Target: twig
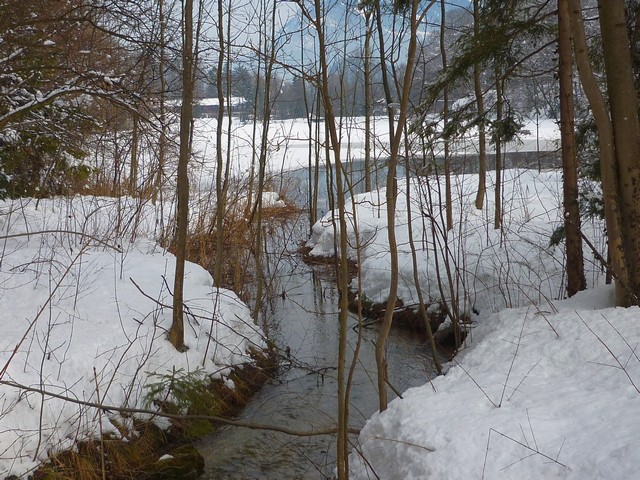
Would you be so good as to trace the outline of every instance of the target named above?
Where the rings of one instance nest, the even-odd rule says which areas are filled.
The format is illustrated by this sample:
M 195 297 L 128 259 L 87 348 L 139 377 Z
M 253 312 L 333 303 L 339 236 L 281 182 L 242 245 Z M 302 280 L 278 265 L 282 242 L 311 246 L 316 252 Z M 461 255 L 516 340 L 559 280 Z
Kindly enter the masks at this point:
M 83 255 L 86 245 L 84 245 L 67 267 L 63 273 L 59 281 L 58 281 L 45 302 L 39 309 L 34 318 L 30 323 L 24 334 L 15 347 L 9 358 L 0 372 L 0 380 L 3 378 L 15 356 L 16 356 L 20 347 L 26 339 L 30 331 L 32 330 L 44 311 L 53 299 L 53 297 L 70 271 L 75 264 L 79 257 Z
M 547 459 L 565 468 L 569 468 L 567 466 L 555 459 L 541 452 L 536 448 L 532 448 L 525 444 L 513 438 L 494 429 L 490 427 L 490 432 L 493 432 L 521 446 L 526 449 Z
M 65 234 L 76 235 L 88 238 L 97 242 L 100 244 L 115 250 L 120 253 L 124 252 L 121 247 L 117 245 L 114 245 L 93 235 L 82 232 L 58 229 L 53 229 L 51 230 L 42 230 L 38 231 L 28 232 L 13 234 L 9 234 L 0 236 L 0 240 L 4 240 L 14 238 L 35 235 L 58 234 Z
M 103 430 L 102 415 L 98 414 L 98 419 L 100 434 L 100 450 L 101 462 L 102 480 L 106 480 L 105 458 L 104 447 L 104 439 Z M 96 396 L 98 403 L 101 403 L 99 387 L 99 384 L 97 376 L 97 372 L 95 367 L 93 367 L 94 379 L 96 391 Z
M 520 386 L 529 375 L 537 366 L 540 363 L 541 359 L 540 359 L 531 367 L 521 380 L 516 387 L 513 388 L 513 392 L 512 393 L 508 398 L 507 400 L 510 400 L 513 395 L 517 392 Z
M 640 393 L 640 389 L 636 385 L 630 375 L 626 369 L 621 363 L 617 357 L 610 348 L 592 328 L 588 325 L 580 314 L 577 310 L 575 313 L 585 326 L 598 340 L 606 349 L 608 351 L 615 361 L 624 372 L 628 379 L 631 384 L 638 393 Z
M 385 382 L 400 399 L 403 399 L 402 392 L 400 391 L 392 384 L 390 382 L 387 378 L 385 378 Z
M 558 458 L 560 451 L 555 459 L 543 453 L 537 448 L 532 448 L 526 444 L 515 439 L 490 427 L 487 442 L 481 480 L 484 480 L 485 476 L 486 466 L 491 438 L 491 434 L 495 433 L 521 446 L 532 453 L 519 460 L 508 465 L 501 470 L 504 470 L 536 454 L 541 456 L 569 470 L 568 466 L 558 461 L 557 459 Z
M 425 450 L 429 452 L 435 452 L 435 449 L 433 448 L 418 444 L 402 440 L 383 437 L 378 436 L 374 436 L 373 439 L 380 440 L 381 440 L 398 443 L 402 444 L 419 448 Z
M 623 341 L 631 351 L 632 352 L 632 356 L 635 356 L 636 360 L 640 363 L 640 358 L 639 358 L 637 353 L 636 352 L 637 346 L 634 348 L 629 344 L 627 340 L 615 326 L 611 323 L 609 319 L 607 319 L 601 312 L 601 315 L 603 318 L 611 327 Z
M 528 408 L 526 410 L 529 427 L 531 432 L 534 443 L 536 450 L 538 449 L 537 441 L 533 430 L 529 413 Z
M 455 364 L 462 369 L 462 370 L 473 382 L 480 390 L 490 402 L 494 407 L 499 408 L 499 404 L 498 406 L 489 396 L 486 392 L 477 382 L 458 361 L 454 358 L 452 359 Z
M 518 352 L 522 338 L 527 316 L 528 311 L 524 316 L 519 336 L 516 344 L 516 348 L 514 354 L 513 352 L 513 357 L 503 386 L 503 390 L 501 396 L 498 406 L 501 406 L 506 390 L 508 383 Z
M 167 304 L 161 302 L 143 291 L 139 285 L 130 277 L 129 279 L 138 290 L 144 296 L 156 304 L 160 307 L 172 310 L 173 307 Z M 262 346 L 254 341 L 250 338 L 240 332 L 229 324 L 218 321 L 231 331 L 250 343 L 254 346 L 258 348 L 262 348 Z M 189 313 L 193 318 L 208 321 L 214 321 L 213 317 L 200 315 L 193 313 Z M 235 315 L 236 318 L 246 324 L 242 318 L 237 315 Z M 167 330 L 162 327 L 158 327 L 161 328 L 166 332 Z M 166 286 L 166 280 L 165 283 Z
M 604 266 L 606 270 L 624 289 L 633 299 L 637 304 L 639 300 L 638 295 L 634 293 L 632 289 L 629 286 L 627 282 L 617 276 L 615 271 L 612 267 L 611 262 L 608 262 L 600 253 L 582 231 L 579 230 L 580 234 L 582 238 L 591 250 L 595 258 Z
M 3 380 L 0 380 L 0 384 L 30 392 L 38 393 L 49 397 L 56 398 L 75 404 L 87 407 L 96 408 L 106 412 L 114 412 L 130 414 L 142 414 L 177 420 L 206 420 L 231 426 L 242 427 L 257 430 L 267 430 L 282 433 L 293 436 L 300 437 L 331 435 L 338 433 L 338 429 L 329 427 L 321 429 L 309 431 L 296 430 L 275 425 L 271 425 L 249 422 L 211 415 L 181 415 L 139 408 L 120 407 L 82 400 L 55 393 L 40 388 L 32 387 L 15 382 Z M 357 435 L 361 432 L 356 428 L 348 428 L 348 433 Z
M 366 457 L 362 451 L 359 445 L 355 444 L 352 443 L 352 446 L 359 456 L 366 464 L 371 473 L 374 475 L 377 480 L 380 480 L 380 478 L 375 471 L 375 470 L 370 462 Z

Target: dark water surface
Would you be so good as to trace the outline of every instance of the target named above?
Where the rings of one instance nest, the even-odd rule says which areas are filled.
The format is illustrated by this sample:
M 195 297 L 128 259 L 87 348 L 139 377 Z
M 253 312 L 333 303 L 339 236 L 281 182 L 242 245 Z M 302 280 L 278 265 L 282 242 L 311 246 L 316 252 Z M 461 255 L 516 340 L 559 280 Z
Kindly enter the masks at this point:
M 300 239 L 307 238 L 307 228 L 290 223 L 269 245 L 270 254 L 269 273 L 275 278 L 270 288 L 273 293 L 264 313 L 271 337 L 283 351 L 289 347 L 292 361 L 283 363 L 280 375 L 252 398 L 239 418 L 259 423 L 276 425 L 304 431 L 335 426 L 337 410 L 337 364 L 339 331 L 338 316 L 338 294 L 331 266 L 307 266 L 296 253 Z M 333 478 L 336 445 L 335 436 L 296 437 L 274 432 L 234 427 L 223 427 L 216 434 L 201 441 L 197 447 L 206 459 L 205 479 L 316 479 Z M 410 331 L 393 329 L 387 348 L 390 381 L 398 391 L 423 384 L 435 375 L 428 347 L 421 335 Z M 364 329 L 364 338 L 351 395 L 351 426 L 360 427 L 378 408 L 374 346 L 377 330 L 375 326 Z M 351 316 L 349 333 L 349 352 L 353 351 L 357 338 L 357 317 Z

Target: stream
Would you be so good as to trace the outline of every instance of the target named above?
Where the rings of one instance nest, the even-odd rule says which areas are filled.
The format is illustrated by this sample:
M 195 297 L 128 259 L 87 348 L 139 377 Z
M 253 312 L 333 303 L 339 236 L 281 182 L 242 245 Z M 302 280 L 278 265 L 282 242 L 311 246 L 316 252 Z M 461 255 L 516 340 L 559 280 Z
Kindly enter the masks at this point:
M 304 431 L 335 426 L 337 411 L 337 364 L 339 331 L 338 314 L 338 293 L 332 266 L 305 264 L 297 253 L 301 241 L 309 236 L 306 221 L 302 215 L 298 221 L 289 221 L 270 237 L 268 270 L 272 281 L 270 298 L 263 312 L 263 320 L 270 336 L 283 351 L 290 351 L 290 361 L 284 361 L 276 378 L 262 388 L 250 401 L 239 418 L 257 423 L 277 425 Z M 196 446 L 206 459 L 205 479 L 324 479 L 333 477 L 336 459 L 336 436 L 295 437 L 275 432 L 234 427 L 222 427 L 215 434 L 200 441 Z M 411 387 L 421 385 L 436 375 L 428 346 L 421 334 L 396 328 L 392 329 L 387 348 L 390 383 L 401 392 Z M 377 326 L 364 328 L 363 343 L 351 393 L 350 425 L 359 429 L 378 408 L 373 340 L 377 337 Z M 357 339 L 357 317 L 351 315 L 347 350 L 352 353 Z M 396 396 L 390 391 L 390 398 Z

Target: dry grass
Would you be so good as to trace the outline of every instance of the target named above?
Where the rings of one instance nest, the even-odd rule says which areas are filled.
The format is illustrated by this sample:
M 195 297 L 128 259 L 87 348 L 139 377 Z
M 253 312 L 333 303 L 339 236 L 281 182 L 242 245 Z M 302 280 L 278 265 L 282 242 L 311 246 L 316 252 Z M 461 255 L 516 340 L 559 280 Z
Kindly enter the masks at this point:
M 110 436 L 100 439 L 83 441 L 76 444 L 76 449 L 62 452 L 50 456 L 49 461 L 33 475 L 34 480 L 98 480 L 107 479 L 122 480 L 139 479 L 145 467 L 167 443 L 167 436 L 157 427 L 150 423 L 139 423 L 136 428 L 136 432 L 125 441 Z
M 32 480 L 140 480 L 145 478 L 148 467 L 173 444 L 185 442 L 185 433 L 191 431 L 188 419 L 182 421 L 172 421 L 172 427 L 169 432 L 162 431 L 152 423 L 137 423 L 135 432 L 128 432 L 126 441 L 110 436 L 103 438 L 78 442 L 75 449 L 53 454 L 49 458 L 48 462 L 34 473 Z M 255 362 L 234 368 L 230 376 L 236 387 L 232 389 L 222 380 L 212 380 L 209 389 L 215 411 L 202 412 L 190 410 L 190 414 L 206 414 L 231 417 L 238 413 L 246 404 L 253 394 L 276 372 L 278 364 L 275 353 L 252 350 L 251 355 Z
M 222 237 L 222 245 L 223 249 L 221 275 L 221 287 L 227 288 L 234 291 L 245 302 L 249 300 L 249 291 L 248 287 L 255 279 L 255 262 L 254 257 L 256 245 L 257 228 L 255 223 L 250 223 L 243 215 L 239 215 L 229 212 L 223 220 Z M 210 272 L 214 271 L 217 246 L 218 232 L 215 227 L 213 214 L 201 215 L 194 231 L 190 232 L 187 241 L 187 260 L 202 266 Z M 263 212 L 263 240 L 275 223 L 287 221 L 292 217 L 300 213 L 299 209 L 292 207 L 280 207 L 276 208 L 265 208 Z M 175 254 L 175 242 L 171 241 L 165 248 Z

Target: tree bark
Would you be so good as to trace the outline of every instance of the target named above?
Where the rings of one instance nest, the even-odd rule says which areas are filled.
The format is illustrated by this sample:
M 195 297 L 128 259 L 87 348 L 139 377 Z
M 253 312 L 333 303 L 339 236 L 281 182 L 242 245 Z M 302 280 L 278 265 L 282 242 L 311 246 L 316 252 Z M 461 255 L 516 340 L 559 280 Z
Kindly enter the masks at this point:
M 160 97 L 159 101 L 161 129 L 158 147 L 158 163 L 153 182 L 152 189 L 152 204 L 156 205 L 162 184 L 164 174 L 167 140 L 167 132 L 168 128 L 167 124 L 166 109 L 167 83 L 165 75 L 166 53 L 166 30 L 164 6 L 164 0 L 158 0 L 159 15 L 160 47 L 159 58 Z
M 129 186 L 129 193 L 132 197 L 137 195 L 139 160 L 139 140 L 140 121 L 138 113 L 134 113 L 132 117 L 132 131 L 130 163 Z
M 253 319 L 257 321 L 261 306 L 264 282 L 263 276 L 262 241 L 263 243 L 262 228 L 262 210 L 263 206 L 262 201 L 265 179 L 268 150 L 270 119 L 272 111 L 271 88 L 271 84 L 273 68 L 276 60 L 276 33 L 275 28 L 276 4 L 274 1 L 270 19 L 269 47 L 265 44 L 265 48 L 269 48 L 265 66 L 265 89 L 263 109 L 262 130 L 258 164 L 259 168 L 257 191 L 256 206 L 251 216 L 250 223 L 255 225 L 256 234 L 254 252 L 257 277 L 256 292 L 256 302 L 252 313 Z
M 495 147 L 495 167 L 494 216 L 494 228 L 499 230 L 502 226 L 502 128 L 501 123 L 503 120 L 503 84 L 504 80 L 500 69 L 496 68 L 495 80 L 496 84 L 496 121 L 499 126 L 499 131 L 494 133 Z
M 184 341 L 183 306 L 183 298 L 184 276 L 186 256 L 186 244 L 188 225 L 189 184 L 188 173 L 188 166 L 190 154 L 192 107 L 194 84 L 193 72 L 194 68 L 193 41 L 193 0 L 185 0 L 183 15 L 183 47 L 182 51 L 183 69 L 182 79 L 183 83 L 182 102 L 180 120 L 180 144 L 177 174 L 177 205 L 176 246 L 176 262 L 173 297 L 173 319 L 169 334 L 169 339 L 176 349 L 180 351 L 187 350 Z
M 386 185 L 386 199 L 389 249 L 390 255 L 390 278 L 389 293 L 381 326 L 377 339 L 375 351 L 376 361 L 380 411 L 384 411 L 388 406 L 387 385 L 387 366 L 385 348 L 392 322 L 397 299 L 399 265 L 395 227 L 395 221 L 397 190 L 396 168 L 399 156 L 399 149 L 402 142 L 403 126 L 406 121 L 408 113 L 409 98 L 413 77 L 417 44 L 417 29 L 420 22 L 418 14 L 419 0 L 412 0 L 410 4 L 409 20 L 410 28 L 408 51 L 405 72 L 400 91 L 401 95 L 398 113 L 397 128 L 394 128 L 394 111 L 391 104 L 390 88 L 384 72 L 386 63 L 384 60 L 383 35 L 379 4 L 376 2 L 376 11 L 378 34 L 381 41 L 380 57 L 383 70 L 383 84 L 389 109 L 390 139 L 390 152 Z M 436 1 L 432 0 L 425 9 L 425 14 Z
M 610 260 L 611 268 L 616 279 L 616 301 L 619 306 L 627 303 L 628 295 L 626 285 L 628 285 L 628 275 L 624 251 L 622 247 L 620 210 L 617 192 L 617 172 L 613 134 L 613 128 L 609 117 L 607 104 L 594 75 L 588 54 L 588 49 L 581 9 L 581 0 L 569 0 L 575 57 L 581 82 L 591 108 L 595 121 L 599 139 L 601 176 Z
M 630 47 L 628 35 L 624 0 L 598 0 L 603 46 L 611 122 L 613 129 L 613 134 L 617 172 L 617 188 L 621 217 L 625 221 L 620 223 L 622 246 L 624 251 L 628 274 L 627 290 L 623 305 L 639 304 L 640 286 L 640 124 L 638 116 L 638 105 L 634 82 Z
M 479 167 L 478 176 L 478 189 L 476 195 L 475 204 L 476 208 L 480 210 L 483 208 L 486 191 L 486 173 L 487 169 L 486 150 L 486 135 L 484 115 L 484 101 L 481 78 L 481 68 L 480 64 L 476 62 L 473 67 L 474 89 L 476 101 L 478 120 L 477 124 L 478 132 L 478 162 Z M 474 31 L 474 35 L 479 35 L 480 28 L 479 11 L 479 0 L 473 0 Z
M 566 255 L 567 293 L 569 297 L 586 288 L 586 283 L 584 272 L 580 216 L 578 200 L 577 161 L 574 127 L 574 117 L 572 51 L 571 27 L 568 0 L 558 0 L 558 21 L 559 29 L 558 42 L 559 64 L 560 102 L 560 126 L 563 169 L 563 192 L 564 220 Z
M 215 179 L 216 189 L 216 212 L 215 216 L 216 234 L 216 247 L 213 276 L 216 288 L 220 288 L 222 281 L 222 262 L 224 251 L 224 220 L 226 209 L 226 171 L 223 150 L 223 128 L 226 111 L 225 104 L 224 76 L 225 56 L 228 62 L 227 42 L 225 37 L 224 16 L 222 0 L 218 0 L 217 4 L 218 22 L 218 58 L 216 74 L 218 109 L 216 121 L 216 141 L 215 145 L 216 163 L 216 175 Z M 231 133 L 229 124 L 229 134 Z
M 445 187 L 446 228 L 448 232 L 453 229 L 452 197 L 451 186 L 451 180 L 449 142 L 447 136 L 446 138 L 449 113 L 449 84 L 445 84 L 443 91 L 443 105 L 442 116 L 445 135 L 444 142 L 444 165 Z M 442 70 L 446 72 L 447 66 L 447 60 L 445 40 L 446 22 L 446 4 L 445 0 L 441 0 L 440 38 L 440 49 L 442 64 Z
M 365 160 L 364 158 L 365 191 L 370 192 L 372 187 L 371 182 L 371 116 L 372 112 L 371 105 L 371 58 L 371 51 L 370 46 L 372 30 L 371 19 L 372 12 L 368 10 L 365 13 L 365 26 L 364 65 L 364 85 L 365 107 Z
M 388 371 L 385 350 L 387 340 L 392 322 L 397 299 L 398 277 L 398 256 L 395 233 L 395 220 L 397 184 L 396 179 L 397 145 L 394 156 L 395 132 L 393 102 L 390 85 L 387 73 L 386 56 L 384 40 L 384 30 L 382 24 L 381 11 L 379 2 L 375 2 L 376 12 L 376 23 L 379 42 L 380 61 L 382 72 L 383 86 L 388 112 L 389 130 L 391 154 L 389 159 L 386 183 L 386 208 L 387 230 L 390 258 L 390 273 L 389 292 L 384 315 L 375 346 L 375 354 L 377 370 L 377 382 L 379 401 L 379 411 L 385 411 L 388 405 L 387 380 Z M 409 69 L 407 65 L 405 79 L 408 75 Z
M 337 475 L 339 480 L 346 480 L 348 476 L 348 403 L 346 384 L 347 373 L 346 369 L 349 277 L 346 207 L 342 176 L 343 167 L 341 162 L 340 141 L 331 96 L 329 90 L 329 70 L 324 25 L 325 14 L 320 1 L 314 3 L 314 15 L 307 11 L 302 3 L 300 4 L 304 14 L 314 26 L 317 32 L 320 67 L 320 73 L 318 81 L 318 92 L 324 110 L 325 124 L 325 147 L 327 166 L 327 177 L 331 174 L 330 154 L 334 156 L 336 179 L 336 201 L 338 213 L 338 225 L 333 224 L 339 236 L 338 244 L 335 249 L 339 251 L 339 258 L 336 263 L 339 295 L 339 335 L 337 375 L 338 379 L 338 424 L 337 447 Z M 329 208 L 333 211 L 333 201 Z

